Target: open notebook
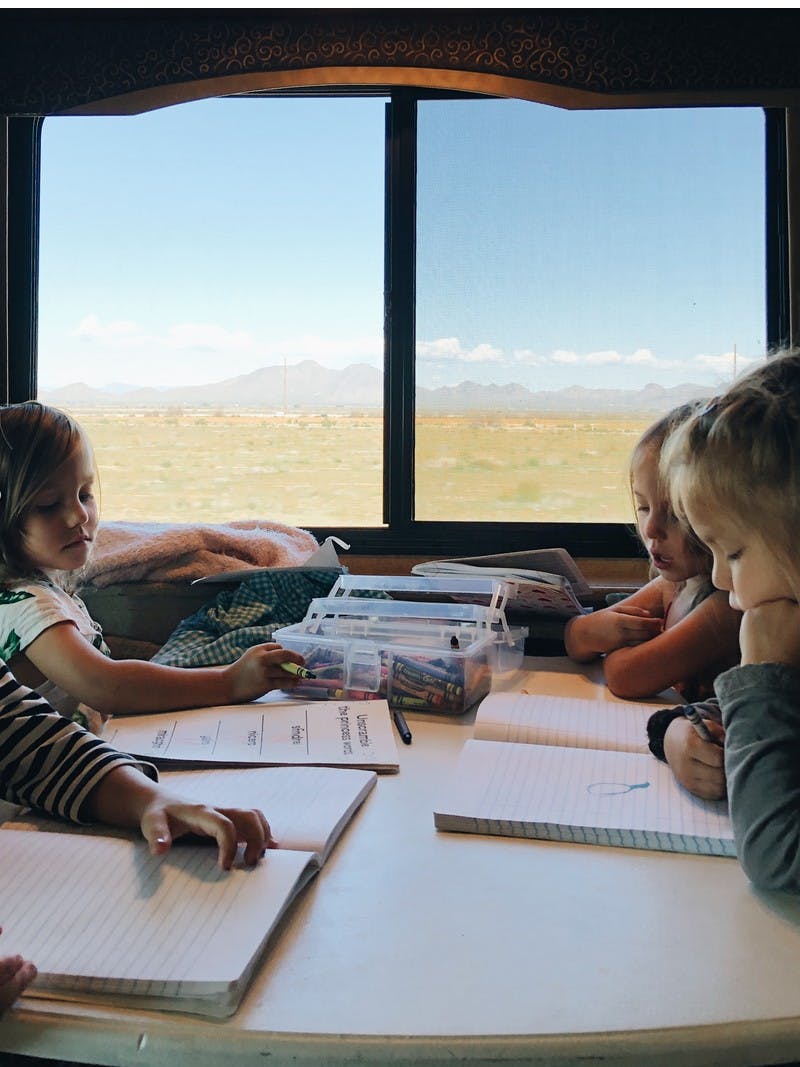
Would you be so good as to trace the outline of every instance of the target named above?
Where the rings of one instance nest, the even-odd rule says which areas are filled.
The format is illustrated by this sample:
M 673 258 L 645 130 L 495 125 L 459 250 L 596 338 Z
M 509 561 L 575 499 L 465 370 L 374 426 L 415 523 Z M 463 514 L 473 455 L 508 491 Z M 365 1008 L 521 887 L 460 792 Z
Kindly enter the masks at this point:
M 652 706 L 513 694 L 494 694 L 484 700 L 476 717 L 475 738 L 467 741 L 433 814 L 436 829 L 724 856 L 735 856 L 733 833 L 726 802 L 708 802 L 695 797 L 677 783 L 670 768 L 647 753 L 644 726 Z M 505 720 L 497 711 L 506 709 Z
M 102 738 L 117 748 L 162 766 L 250 766 L 315 765 L 338 766 L 396 772 L 399 767 L 394 731 L 386 700 L 342 701 L 330 700 L 310 703 L 294 701 L 283 703 L 263 702 L 185 710 L 177 712 L 115 716 L 105 726 Z
M 481 702 L 476 713 L 474 737 L 480 739 L 627 751 L 648 753 L 647 721 L 656 709 L 653 705 L 628 702 L 512 692 L 489 693 Z
M 308 767 L 176 772 L 162 777 L 176 793 L 220 806 L 259 807 L 264 811 L 282 848 L 269 850 L 256 867 L 219 871 L 216 845 L 176 842 L 166 856 L 152 857 L 145 842 L 121 831 L 81 828 L 26 814 L 4 824 L 0 839 L 3 861 L 0 867 L 0 898 L 3 908 L 3 954 L 19 953 L 35 962 L 40 973 L 25 995 L 181 1011 L 220 1017 L 233 1015 L 279 921 L 299 892 L 324 864 L 343 829 L 376 783 L 374 772 Z

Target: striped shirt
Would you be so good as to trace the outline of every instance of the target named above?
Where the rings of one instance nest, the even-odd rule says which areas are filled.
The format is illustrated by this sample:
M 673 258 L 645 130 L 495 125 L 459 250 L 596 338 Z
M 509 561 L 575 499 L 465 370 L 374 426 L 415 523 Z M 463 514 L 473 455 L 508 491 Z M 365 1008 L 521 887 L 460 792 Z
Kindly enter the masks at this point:
M 0 660 L 0 798 L 47 812 L 71 821 L 82 822 L 82 810 L 89 794 L 111 769 L 124 765 L 136 766 L 150 776 L 156 776 L 152 768 L 115 749 L 76 723 L 58 714 L 37 693 L 18 683 L 6 666 Z

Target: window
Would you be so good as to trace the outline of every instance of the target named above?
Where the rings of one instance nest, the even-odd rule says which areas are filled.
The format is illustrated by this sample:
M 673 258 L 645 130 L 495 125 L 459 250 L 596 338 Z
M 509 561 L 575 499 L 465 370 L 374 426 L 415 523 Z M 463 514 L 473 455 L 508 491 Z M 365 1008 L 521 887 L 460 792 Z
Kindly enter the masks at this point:
M 228 98 L 185 104 L 133 117 L 47 118 L 42 132 L 38 377 L 40 398 L 75 412 L 96 444 L 106 519 L 219 522 L 263 517 L 348 536 L 356 549 L 456 553 L 557 542 L 582 555 L 631 553 L 625 462 L 637 434 L 653 418 L 690 395 L 716 391 L 766 347 L 764 112 L 757 108 L 571 112 L 522 101 L 428 96 L 405 90 L 369 96 Z

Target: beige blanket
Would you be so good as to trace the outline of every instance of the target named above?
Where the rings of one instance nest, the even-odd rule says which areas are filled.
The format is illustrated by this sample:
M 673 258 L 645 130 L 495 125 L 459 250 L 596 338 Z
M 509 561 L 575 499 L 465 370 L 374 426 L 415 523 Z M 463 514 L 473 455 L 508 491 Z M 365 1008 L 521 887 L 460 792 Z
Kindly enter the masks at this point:
M 301 565 L 318 547 L 316 539 L 306 531 L 274 522 L 251 520 L 221 525 L 103 522 L 98 529 L 94 549 L 81 577 L 81 585 L 106 586 L 117 583 L 141 581 L 186 582 L 208 575 L 247 567 L 280 567 Z

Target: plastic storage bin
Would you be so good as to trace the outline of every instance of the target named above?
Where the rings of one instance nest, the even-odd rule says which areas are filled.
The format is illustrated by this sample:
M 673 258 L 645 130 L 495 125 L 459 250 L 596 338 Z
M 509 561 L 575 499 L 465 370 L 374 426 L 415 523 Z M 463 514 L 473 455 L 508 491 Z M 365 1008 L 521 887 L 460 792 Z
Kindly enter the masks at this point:
M 493 673 L 517 670 L 522 662 L 526 628 L 508 629 L 502 611 L 487 605 L 387 599 L 390 586 L 399 579 L 368 575 L 358 582 L 359 596 L 333 595 L 313 600 L 304 621 L 277 630 L 273 638 L 285 647 L 300 653 L 316 676 L 291 691 L 305 699 L 365 699 L 385 697 L 392 707 L 458 716 L 489 692 Z M 419 593 L 420 588 L 407 587 L 406 592 Z

